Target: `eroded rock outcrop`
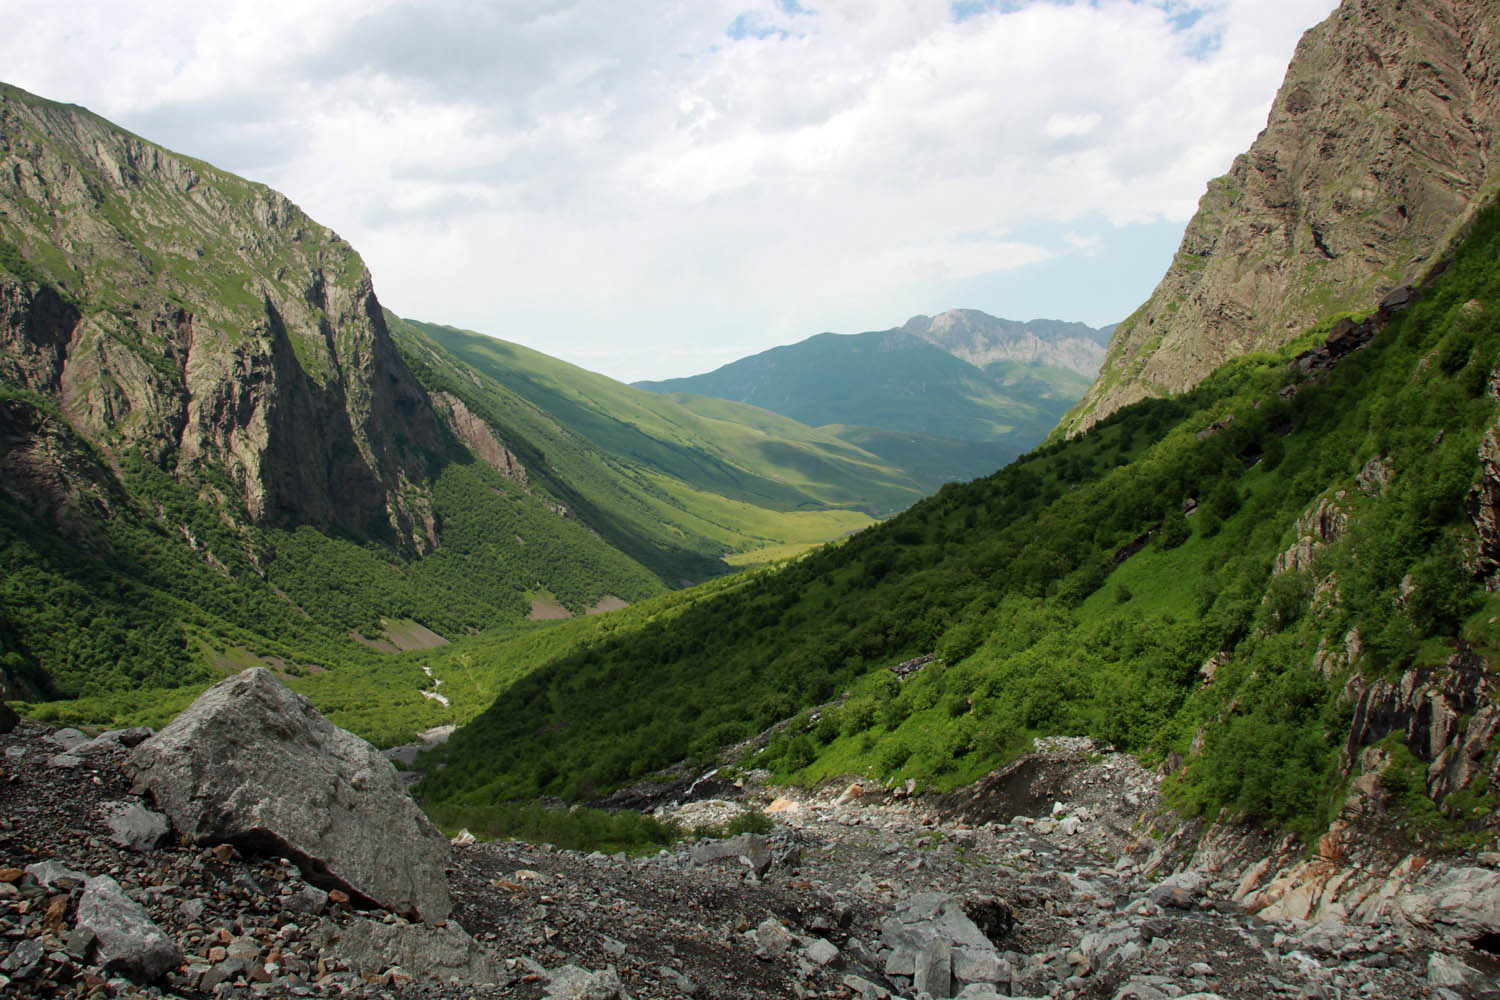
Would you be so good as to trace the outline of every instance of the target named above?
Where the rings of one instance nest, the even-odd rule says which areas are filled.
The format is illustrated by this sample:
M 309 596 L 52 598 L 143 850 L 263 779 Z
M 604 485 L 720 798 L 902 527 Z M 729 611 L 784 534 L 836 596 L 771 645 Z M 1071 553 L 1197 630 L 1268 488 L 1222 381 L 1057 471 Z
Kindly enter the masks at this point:
M 1467 500 L 1470 517 L 1476 532 L 1478 547 L 1475 557 L 1476 571 L 1485 581 L 1487 588 L 1492 591 L 1500 587 L 1500 427 L 1492 427 L 1485 434 L 1478 447 L 1480 475 L 1468 495 Z
M 1368 313 L 1398 288 L 1419 278 L 1456 234 L 1494 179 L 1494 144 L 1500 109 L 1500 9 L 1478 0 L 1347 0 L 1327 20 L 1304 34 L 1261 134 L 1225 175 L 1210 183 L 1169 270 L 1149 300 L 1115 330 L 1103 374 L 1063 423 L 1069 433 L 1081 432 L 1120 407 L 1148 396 L 1187 390 L 1228 359 L 1248 352 L 1278 348 L 1323 318 L 1342 312 Z
M 1481 792 L 1500 780 L 1495 741 L 1500 732 L 1497 681 L 1482 658 L 1464 646 L 1443 667 L 1411 669 L 1394 678 L 1351 677 L 1344 693 L 1353 710 L 1343 757 L 1352 779 L 1339 814 L 1315 844 L 1312 856 L 1296 838 L 1233 825 L 1210 828 L 1190 849 L 1188 867 L 1237 881 L 1236 899 L 1263 919 L 1408 925 L 1463 943 L 1500 933 L 1500 875 L 1465 858 L 1442 858 L 1442 851 L 1414 849 L 1409 835 L 1392 835 L 1389 826 L 1396 814 L 1385 772 L 1392 767 L 1392 742 L 1416 761 L 1418 787 L 1411 791 L 1431 798 L 1454 832 L 1485 819 L 1454 807 L 1458 793 Z M 1196 832 L 1185 827 L 1180 834 L 1190 840 Z
M 134 750 L 138 788 L 150 793 L 180 834 L 199 844 L 231 843 L 249 851 L 267 851 L 293 858 L 310 881 L 395 912 L 433 922 L 447 917 L 451 909 L 446 873 L 448 843 L 408 796 L 392 765 L 366 742 L 330 723 L 305 698 L 290 691 L 266 668 L 252 668 L 209 689 L 160 733 Z
M 102 450 L 135 448 L 178 476 L 192 479 L 204 465 L 228 477 L 251 519 L 268 523 L 307 523 L 364 537 L 392 532 L 412 550 L 430 547 L 423 494 L 428 457 L 443 450 L 442 435 L 422 389 L 397 356 L 367 272 L 352 248 L 275 192 L 181 157 L 130 135 L 82 109 L 48 102 L 0 84 L 0 210 L 8 221 L 5 239 L 24 263 L 0 270 L 0 377 L 50 399 L 71 429 Z M 7 493 L 51 498 L 74 484 L 47 479 L 40 464 L 10 462 Z M 225 512 L 237 517 L 241 505 L 229 502 Z
M 462 399 L 449 392 L 436 392 L 429 395 L 432 405 L 453 433 L 471 453 L 503 474 L 523 484 L 527 481 L 527 473 L 521 462 L 495 434 L 493 428 L 469 408 Z
M 1295 527 L 1296 539 L 1288 549 L 1277 556 L 1273 571 L 1278 574 L 1290 571 L 1310 569 L 1316 554 L 1324 546 L 1341 538 L 1348 529 L 1349 515 L 1345 491 L 1339 490 L 1332 496 L 1321 499 L 1299 517 Z

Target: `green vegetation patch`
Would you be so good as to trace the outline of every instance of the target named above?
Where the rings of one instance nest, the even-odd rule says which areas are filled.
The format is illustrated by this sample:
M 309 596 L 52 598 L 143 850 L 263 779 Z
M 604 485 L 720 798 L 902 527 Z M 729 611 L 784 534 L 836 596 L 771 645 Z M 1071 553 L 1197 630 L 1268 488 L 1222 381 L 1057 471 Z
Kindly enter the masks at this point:
M 1442 656 L 1451 640 L 1477 632 L 1485 594 L 1466 566 L 1475 543 L 1464 500 L 1477 474 L 1476 449 L 1497 408 L 1486 387 L 1500 347 L 1499 210 L 1489 209 L 1443 277 L 1364 348 L 1315 380 L 1295 375 L 1286 355 L 1239 358 L 1182 398 L 1144 401 L 1112 415 L 1080 440 L 1050 443 L 984 480 L 948 487 L 894 519 L 683 611 L 667 628 L 650 626 L 572 653 L 520 679 L 450 744 L 446 767 L 421 787 L 431 801 L 479 803 L 547 794 L 584 799 L 683 759 L 709 761 L 724 747 L 791 719 L 750 762 L 788 780 L 812 781 L 847 772 L 949 788 L 1004 762 L 1042 734 L 1088 734 L 1156 760 L 1173 751 L 1189 759 L 1169 793 L 1188 811 L 1246 817 L 1307 834 L 1326 821 L 1343 791 L 1339 756 L 1348 710 L 1338 696 L 1350 668 L 1388 674 Z M 1331 499 L 1349 510 L 1344 535 L 1317 546 L 1312 567 L 1276 574 L 1276 559 L 1297 540 L 1296 522 L 1314 504 Z M 897 684 L 887 668 L 931 651 L 944 660 Z M 1376 457 L 1393 473 L 1386 487 L 1361 486 L 1356 476 Z M 1354 631 L 1361 637 L 1357 664 L 1327 658 Z M 842 707 L 799 715 L 848 695 Z

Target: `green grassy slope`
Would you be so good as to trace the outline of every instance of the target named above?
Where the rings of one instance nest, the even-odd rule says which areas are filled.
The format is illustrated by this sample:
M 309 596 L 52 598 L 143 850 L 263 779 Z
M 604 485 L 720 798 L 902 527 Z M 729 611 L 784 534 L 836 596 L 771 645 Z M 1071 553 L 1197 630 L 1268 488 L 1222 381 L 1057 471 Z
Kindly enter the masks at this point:
M 999 363 L 980 368 L 900 329 L 851 335 L 823 334 L 739 360 L 704 375 L 637 384 L 642 388 L 665 393 L 685 392 L 750 403 L 816 426 L 834 424 L 864 426 L 966 441 L 1005 441 L 1015 454 L 1037 443 L 1087 387 L 1088 379 L 1074 372 L 1048 367 Z
M 682 612 L 676 621 L 572 653 L 516 682 L 450 744 L 447 768 L 428 777 L 422 791 L 434 800 L 477 802 L 550 793 L 582 798 L 689 756 L 705 760 L 725 746 L 849 690 L 844 708 L 786 730 L 753 763 L 807 781 L 847 771 L 947 787 L 980 775 L 1045 733 L 1087 733 L 1149 755 L 1175 751 L 1189 758 L 1174 793 L 1188 810 L 1219 810 L 1310 832 L 1324 820 L 1342 790 L 1336 765 L 1345 719 L 1339 693 L 1350 669 L 1384 675 L 1411 664 L 1443 661 L 1460 637 L 1485 654 L 1500 647 L 1500 598 L 1487 594 L 1468 562 L 1478 543 L 1464 501 L 1479 471 L 1475 448 L 1498 412 L 1488 388 L 1500 345 L 1500 210 L 1491 207 L 1424 298 L 1323 378 L 1302 378 L 1282 356 L 1238 358 L 1185 397 L 1144 402 L 1121 411 L 1082 438 L 1041 448 L 985 480 L 948 487 L 891 521 Z M 1347 507 L 1351 527 L 1305 570 L 1274 574 L 1275 558 L 1296 540 L 1298 516 L 1324 500 Z M 1320 646 L 1342 649 L 1352 628 L 1364 644 L 1354 663 L 1311 667 Z M 943 658 L 903 686 L 885 668 L 929 651 Z M 1355 476 L 1377 456 L 1394 474 L 1384 491 L 1360 489 Z M 1214 683 L 1204 685 L 1199 666 L 1218 655 Z
M 898 431 L 881 428 L 830 424 L 821 428 L 877 456 L 902 469 L 933 493 L 946 483 L 967 481 L 991 474 L 1021 454 L 1022 447 L 1002 441 L 968 441 L 909 431 Z
M 750 406 L 687 407 L 673 400 L 619 383 L 526 348 L 477 333 L 407 320 L 406 330 L 423 335 L 449 355 L 522 398 L 595 447 L 619 460 L 647 467 L 704 492 L 778 511 L 841 507 L 882 514 L 903 508 L 920 497 L 921 490 L 897 469 L 831 435 Z

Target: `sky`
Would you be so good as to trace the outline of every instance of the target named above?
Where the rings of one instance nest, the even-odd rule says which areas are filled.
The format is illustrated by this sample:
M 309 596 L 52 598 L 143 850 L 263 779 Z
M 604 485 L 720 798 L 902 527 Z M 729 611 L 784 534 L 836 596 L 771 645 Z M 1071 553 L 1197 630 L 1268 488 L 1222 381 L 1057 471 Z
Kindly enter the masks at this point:
M 1144 301 L 1164 272 L 1208 179 L 1224 173 L 1260 130 L 1300 34 L 1330 13 L 1336 0 L 620 0 L 157 0 L 133 5 L 111 0 L 0 0 L 0 79 L 54 100 L 78 103 L 157 143 L 275 187 L 361 252 L 383 305 L 401 315 L 491 333 L 624 381 L 685 376 L 818 333 L 890 329 L 917 314 L 972 307 L 1004 318 L 1114 323 Z

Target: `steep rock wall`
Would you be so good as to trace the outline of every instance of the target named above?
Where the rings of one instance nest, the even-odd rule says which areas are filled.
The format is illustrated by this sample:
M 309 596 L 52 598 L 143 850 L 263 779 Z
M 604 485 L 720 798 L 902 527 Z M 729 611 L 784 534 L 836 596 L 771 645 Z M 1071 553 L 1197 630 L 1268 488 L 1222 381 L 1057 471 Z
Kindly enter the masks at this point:
M 69 424 L 106 454 L 133 447 L 185 480 L 212 469 L 227 475 L 251 520 L 275 524 L 305 523 L 367 537 L 384 535 L 418 551 L 430 544 L 424 490 L 430 460 L 446 446 L 422 388 L 397 357 L 366 270 L 352 248 L 275 192 L 146 143 L 82 109 L 46 102 L 9 87 L 0 90 L 0 311 L 0 377 L 54 400 Z
M 1068 434 L 1081 432 L 1112 412 L 1144 397 L 1186 391 L 1231 357 L 1280 347 L 1326 316 L 1371 310 L 1387 292 L 1418 277 L 1459 230 L 1471 211 L 1496 185 L 1492 156 L 1500 117 L 1500 7 L 1489 0 L 1346 0 L 1327 20 L 1303 35 L 1263 131 L 1225 176 L 1210 182 L 1168 271 L 1148 301 L 1116 329 L 1101 376 L 1060 426 Z

